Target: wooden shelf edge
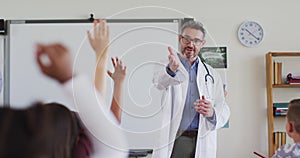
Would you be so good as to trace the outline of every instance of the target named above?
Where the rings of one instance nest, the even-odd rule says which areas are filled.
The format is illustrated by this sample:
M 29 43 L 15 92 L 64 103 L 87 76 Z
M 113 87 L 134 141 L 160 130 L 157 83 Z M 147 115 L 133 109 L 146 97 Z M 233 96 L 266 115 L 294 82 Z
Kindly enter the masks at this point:
M 274 118 L 285 118 L 287 116 L 285 115 L 281 115 L 275 116 L 273 115 Z
M 266 54 L 266 80 L 267 98 L 267 112 L 268 130 L 268 155 L 273 155 L 274 151 L 272 150 L 274 149 L 273 142 L 273 138 L 274 126 L 273 121 L 274 123 L 273 110 L 273 91 L 272 93 L 273 86 L 272 84 L 273 80 L 272 75 L 273 70 L 272 65 L 273 65 L 272 56 L 272 52 L 270 52 Z
M 275 57 L 278 56 L 300 56 L 300 52 L 269 52 L 269 54 L 272 54 L 270 55 Z
M 273 84 L 272 87 L 275 88 L 299 88 L 300 86 L 300 84 Z

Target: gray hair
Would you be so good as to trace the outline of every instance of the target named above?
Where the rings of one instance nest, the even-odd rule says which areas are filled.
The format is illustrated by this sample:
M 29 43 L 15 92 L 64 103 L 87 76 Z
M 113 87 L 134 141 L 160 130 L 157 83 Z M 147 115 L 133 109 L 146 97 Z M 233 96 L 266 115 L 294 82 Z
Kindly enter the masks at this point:
M 182 25 L 180 32 L 181 31 L 180 33 L 181 35 L 186 28 L 190 28 L 194 29 L 199 30 L 203 33 L 203 38 L 205 38 L 206 32 L 204 28 L 202 23 L 197 21 L 191 20 L 190 20 L 186 22 Z

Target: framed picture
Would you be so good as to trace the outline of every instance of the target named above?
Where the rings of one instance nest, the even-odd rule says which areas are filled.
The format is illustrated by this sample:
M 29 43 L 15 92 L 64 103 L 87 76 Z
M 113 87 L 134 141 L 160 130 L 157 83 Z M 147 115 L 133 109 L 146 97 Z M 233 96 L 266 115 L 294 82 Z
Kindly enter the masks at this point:
M 220 75 L 221 78 L 223 82 L 224 94 L 226 98 L 227 92 L 227 74 L 226 70 L 227 66 L 227 47 L 223 46 L 221 47 L 203 47 L 200 51 L 198 55 L 199 55 L 200 59 L 214 68 L 216 68 L 216 70 Z M 229 121 L 222 127 L 225 128 L 229 128 Z
M 214 68 L 227 68 L 227 47 L 204 47 L 200 50 L 199 55 L 200 59 L 208 64 Z

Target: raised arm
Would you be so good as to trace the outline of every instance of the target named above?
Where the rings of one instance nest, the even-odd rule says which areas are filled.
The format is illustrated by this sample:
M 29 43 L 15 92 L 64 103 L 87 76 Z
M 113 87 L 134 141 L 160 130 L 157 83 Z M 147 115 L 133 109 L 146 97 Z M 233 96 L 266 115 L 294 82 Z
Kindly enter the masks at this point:
M 111 106 L 111 110 L 119 122 L 121 122 L 121 110 L 123 102 L 122 99 L 122 94 L 123 84 L 126 74 L 126 66 L 123 66 L 123 64 L 121 60 L 119 60 L 116 56 L 115 60 L 114 58 L 111 58 L 112 63 L 114 68 L 114 72 L 107 71 L 108 75 L 113 79 L 114 83 L 114 88 L 112 101 Z
M 93 33 L 90 31 L 87 32 L 89 42 L 91 46 L 95 52 L 96 56 L 96 61 L 95 82 L 94 80 L 96 89 L 100 92 L 101 95 L 105 96 L 106 86 L 106 80 L 105 75 L 106 75 L 105 71 L 107 70 L 107 56 L 109 44 L 109 28 L 104 20 L 95 20 L 94 22 L 94 26 Z
M 49 77 L 54 79 L 63 85 L 62 87 L 68 96 L 73 97 L 72 99 L 77 106 L 77 109 L 84 124 L 88 130 L 94 149 L 92 157 L 101 158 L 113 157 L 116 158 L 126 158 L 128 155 L 127 149 L 128 149 L 126 140 L 122 130 L 117 126 L 115 125 L 116 121 L 111 113 L 107 113 L 103 106 L 99 106 L 99 101 L 102 104 L 106 104 L 102 97 L 99 97 L 100 101 L 94 95 L 94 84 L 89 82 L 89 80 L 83 76 L 77 76 L 72 80 L 73 75 L 72 72 L 72 61 L 71 56 L 67 49 L 60 44 L 53 44 L 51 45 L 39 45 L 36 54 L 36 59 L 42 73 Z M 48 57 L 50 64 L 42 62 L 42 57 L 43 55 Z
M 187 74 L 180 69 L 179 62 L 180 62 L 174 50 L 170 47 L 168 47 L 169 54 L 168 57 L 168 63 L 166 66 L 160 67 L 159 68 L 159 69 L 155 71 L 153 78 L 153 82 L 154 86 L 158 88 L 160 90 L 164 90 L 168 89 L 169 86 L 177 85 L 181 83 L 185 80 L 187 79 L 188 74 Z

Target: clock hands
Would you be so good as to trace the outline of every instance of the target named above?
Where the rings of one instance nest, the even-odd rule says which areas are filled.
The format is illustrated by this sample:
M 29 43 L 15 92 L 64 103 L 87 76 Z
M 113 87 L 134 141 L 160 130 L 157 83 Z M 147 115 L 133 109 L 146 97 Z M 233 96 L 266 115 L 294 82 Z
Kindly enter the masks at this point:
M 259 38 L 257 37 L 247 29 L 244 29 L 257 40 L 259 40 Z
M 264 31 L 262 27 L 259 23 L 252 21 L 245 21 L 239 26 L 238 33 L 238 38 L 239 40 L 244 46 L 251 47 L 255 46 L 262 42 L 263 37 L 264 35 Z

